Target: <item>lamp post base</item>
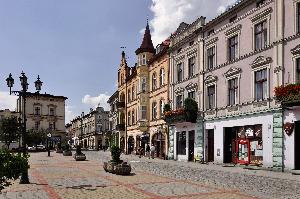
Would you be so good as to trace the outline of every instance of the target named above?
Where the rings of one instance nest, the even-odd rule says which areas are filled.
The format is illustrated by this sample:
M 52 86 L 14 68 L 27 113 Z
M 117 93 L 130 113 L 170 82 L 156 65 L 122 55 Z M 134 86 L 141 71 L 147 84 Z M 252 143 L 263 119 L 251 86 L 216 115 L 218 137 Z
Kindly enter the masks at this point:
M 28 174 L 28 170 L 27 170 L 21 174 L 21 176 L 19 184 L 30 184 Z

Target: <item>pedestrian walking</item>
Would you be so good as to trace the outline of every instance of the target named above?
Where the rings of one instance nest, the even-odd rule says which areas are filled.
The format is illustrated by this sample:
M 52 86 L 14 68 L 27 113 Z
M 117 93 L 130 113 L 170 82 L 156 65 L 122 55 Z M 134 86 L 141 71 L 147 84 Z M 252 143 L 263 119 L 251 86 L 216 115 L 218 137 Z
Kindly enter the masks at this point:
M 153 159 L 154 159 L 155 149 L 155 147 L 153 143 L 150 149 L 151 157 Z
M 146 149 L 146 156 L 148 156 L 150 160 L 150 147 L 149 144 L 147 144 Z

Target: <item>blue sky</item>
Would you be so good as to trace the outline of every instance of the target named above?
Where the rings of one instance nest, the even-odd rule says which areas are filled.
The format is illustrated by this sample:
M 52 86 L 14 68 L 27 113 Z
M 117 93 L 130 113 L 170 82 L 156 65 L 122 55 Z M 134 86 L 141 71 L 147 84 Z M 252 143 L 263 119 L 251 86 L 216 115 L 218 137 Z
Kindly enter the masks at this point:
M 191 22 L 201 15 L 211 17 L 221 11 L 227 5 L 233 2 L 232 0 L 113 0 L 0 0 L 0 109 L 8 108 L 15 109 L 15 99 L 8 96 L 8 90 L 5 80 L 10 72 L 15 79 L 15 89 L 19 89 L 19 76 L 22 70 L 28 75 L 30 86 L 30 91 L 34 91 L 34 82 L 39 74 L 43 83 L 42 92 L 68 97 L 66 112 L 66 122 L 83 111 L 88 111 L 90 107 L 94 107 L 100 102 L 101 106 L 107 107 L 105 101 L 115 90 L 117 71 L 121 56 L 121 46 L 125 46 L 129 64 L 133 65 L 136 61 L 134 52 L 139 46 L 142 39 L 142 33 L 148 16 L 153 34 L 153 38 L 155 45 L 173 32 L 181 21 Z M 208 12 L 203 6 L 209 4 L 212 12 Z

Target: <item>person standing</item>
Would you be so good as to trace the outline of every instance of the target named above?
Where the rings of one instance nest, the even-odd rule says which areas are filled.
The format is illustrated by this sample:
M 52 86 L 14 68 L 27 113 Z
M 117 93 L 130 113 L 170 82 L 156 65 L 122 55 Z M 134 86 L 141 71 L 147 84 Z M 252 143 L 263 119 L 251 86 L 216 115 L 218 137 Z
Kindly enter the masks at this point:
M 155 147 L 153 143 L 150 149 L 151 154 L 151 158 L 154 159 L 155 149 Z
M 146 149 L 146 156 L 148 156 L 150 160 L 150 147 L 149 144 L 147 144 Z

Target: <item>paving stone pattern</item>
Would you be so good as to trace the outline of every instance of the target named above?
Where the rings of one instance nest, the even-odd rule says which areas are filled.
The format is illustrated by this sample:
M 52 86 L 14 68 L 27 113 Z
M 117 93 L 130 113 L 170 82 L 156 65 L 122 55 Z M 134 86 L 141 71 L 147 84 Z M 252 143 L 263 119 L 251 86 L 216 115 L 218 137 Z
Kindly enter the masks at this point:
M 300 177 L 291 175 L 290 173 L 281 173 L 265 171 L 251 171 L 240 168 L 225 168 L 218 165 L 204 165 L 197 163 L 190 163 L 178 162 L 170 160 L 148 159 L 144 157 L 140 158 L 132 155 L 122 155 L 122 159 L 128 162 L 132 165 L 132 175 L 128 176 L 119 176 L 104 172 L 102 166 L 104 161 L 110 160 L 110 153 L 101 151 L 85 151 L 88 161 L 76 162 L 72 157 L 64 156 L 61 154 L 51 153 L 52 157 L 47 157 L 47 153 L 32 153 L 30 159 L 30 168 L 29 172 L 31 184 L 25 185 L 21 185 L 16 181 L 0 195 L 0 199 L 64 199 L 85 198 L 89 199 L 98 198 L 113 199 L 150 198 L 154 199 L 177 198 L 187 198 L 191 199 L 210 198 L 279 198 L 300 198 Z

